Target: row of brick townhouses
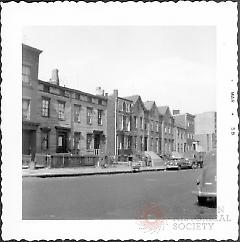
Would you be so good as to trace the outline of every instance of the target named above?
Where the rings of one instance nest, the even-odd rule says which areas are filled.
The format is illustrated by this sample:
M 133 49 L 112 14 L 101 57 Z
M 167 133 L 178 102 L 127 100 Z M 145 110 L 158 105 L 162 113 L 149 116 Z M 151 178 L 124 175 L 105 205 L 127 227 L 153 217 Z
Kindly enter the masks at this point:
M 157 154 L 171 155 L 173 151 L 182 153 L 196 149 L 196 140 L 194 140 L 194 116 L 188 113 L 182 114 L 175 110 L 172 116 L 169 106 L 159 106 L 153 101 L 149 101 L 143 102 L 140 95 L 135 95 L 127 97 L 120 97 L 117 89 L 110 95 L 106 94 L 99 86 L 96 90 L 96 94 L 94 95 L 60 85 L 59 81 L 58 70 L 53 70 L 51 79 L 47 82 L 38 79 L 39 55 L 43 52 L 38 49 L 22 44 L 22 127 L 23 132 L 22 139 L 22 150 L 23 154 L 29 154 L 42 153 L 46 154 L 61 153 L 88 154 L 116 156 L 121 160 L 127 160 L 129 156 L 141 156 L 146 152 L 153 152 Z

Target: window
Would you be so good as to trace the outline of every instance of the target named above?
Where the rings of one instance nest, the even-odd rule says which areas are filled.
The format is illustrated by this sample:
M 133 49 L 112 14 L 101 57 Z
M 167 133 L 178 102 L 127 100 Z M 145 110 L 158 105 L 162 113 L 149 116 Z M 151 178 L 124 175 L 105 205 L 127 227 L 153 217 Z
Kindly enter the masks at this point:
M 87 141 L 86 146 L 87 150 L 91 150 L 92 148 L 92 134 L 87 134 L 87 136 L 86 143 Z
M 23 99 L 22 102 L 22 118 L 26 120 L 30 120 L 30 99 Z
M 130 106 L 131 106 L 128 102 L 126 105 L 126 111 L 129 112 L 130 112 Z
M 62 136 L 58 136 L 58 145 L 60 148 L 63 144 L 63 137 Z
M 164 127 L 164 131 L 166 135 L 167 132 L 167 127 Z
M 121 115 L 119 116 L 120 130 L 123 130 L 124 124 L 123 116 Z
M 170 127 L 168 128 L 169 134 L 171 134 L 171 128 Z
M 121 109 L 121 111 L 125 111 L 125 102 L 122 102 Z
M 126 117 L 126 127 L 127 131 L 130 131 L 131 130 L 131 126 L 130 119 L 129 117 Z
M 177 151 L 179 152 L 180 151 L 179 148 L 179 142 L 177 145 Z
M 138 117 L 134 116 L 134 128 L 137 128 L 137 118 Z
M 102 125 L 103 123 L 102 116 L 103 118 L 103 110 L 98 110 L 98 125 Z
M 81 122 L 81 106 L 79 105 L 74 105 L 74 122 L 79 123 Z
M 49 94 L 50 90 L 50 87 L 47 85 L 43 85 L 43 90 L 44 92 L 48 92 Z
M 143 119 L 144 118 L 140 117 L 140 128 L 143 129 Z
M 79 132 L 75 132 L 74 135 L 74 149 L 75 151 L 79 151 L 80 149 L 80 137 L 81 133 Z
M 30 66 L 24 65 L 22 65 L 22 81 L 25 83 L 30 83 L 30 80 L 31 70 Z
M 131 147 L 131 136 L 128 136 L 127 143 L 127 148 L 130 149 Z
M 61 101 L 58 101 L 58 119 L 63 120 L 64 120 L 65 116 L 64 118 L 65 112 L 65 103 Z
M 88 102 L 92 102 L 92 97 L 87 96 L 87 100 Z
M 145 120 L 144 125 L 144 129 L 147 130 L 147 120 Z
M 144 137 L 140 136 L 140 149 L 142 152 L 143 148 L 143 138 Z
M 50 99 L 43 97 L 42 100 L 42 112 L 41 112 L 43 117 L 49 117 L 50 111 Z
M 92 124 L 92 108 L 87 108 L 87 124 Z
M 134 149 L 137 149 L 137 136 L 135 136 L 134 139 Z
M 49 132 L 43 131 L 42 132 L 41 137 L 42 135 L 41 143 L 41 147 L 43 151 L 46 151 L 49 147 Z
M 156 130 L 158 133 L 159 129 L 159 124 L 156 120 Z
M 153 125 L 154 127 L 153 120 L 149 121 L 151 122 L 151 131 L 153 131 Z

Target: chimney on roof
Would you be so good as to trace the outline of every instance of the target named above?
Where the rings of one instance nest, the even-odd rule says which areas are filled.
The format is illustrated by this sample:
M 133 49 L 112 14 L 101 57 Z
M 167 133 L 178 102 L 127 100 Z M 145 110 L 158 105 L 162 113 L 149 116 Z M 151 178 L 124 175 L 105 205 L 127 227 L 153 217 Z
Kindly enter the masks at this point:
M 173 115 L 177 115 L 180 114 L 180 110 L 173 110 Z
M 58 69 L 53 69 L 52 72 L 52 76 L 50 80 L 50 82 L 54 84 L 59 85 L 59 78 L 58 71 L 59 73 Z
M 116 89 L 113 90 L 113 95 L 116 97 L 118 97 L 118 90 Z
M 96 95 L 100 96 L 104 96 L 104 91 L 105 90 L 101 89 L 101 87 L 97 87 L 96 90 Z

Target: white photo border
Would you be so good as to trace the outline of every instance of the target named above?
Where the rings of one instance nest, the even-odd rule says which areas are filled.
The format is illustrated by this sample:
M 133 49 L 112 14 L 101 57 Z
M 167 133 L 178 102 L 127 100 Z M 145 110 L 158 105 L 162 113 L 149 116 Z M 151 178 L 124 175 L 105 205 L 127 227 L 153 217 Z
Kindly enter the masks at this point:
M 237 85 L 238 80 L 237 59 L 237 3 L 229 2 L 180 2 L 176 3 L 170 2 L 126 3 L 114 2 L 104 3 L 100 2 L 94 3 L 57 2 L 51 3 L 23 3 L 10 2 L 1 4 L 2 8 L 2 101 L 2 201 L 3 208 L 2 213 L 2 235 L 4 240 L 17 239 L 35 240 L 66 239 L 106 240 L 113 239 L 142 239 L 146 240 L 155 239 L 163 240 L 174 239 L 211 239 L 222 240 L 229 239 L 238 240 L 238 142 Z M 173 229 L 176 221 L 168 220 L 164 229 L 156 233 L 151 234 L 139 229 L 138 223 L 134 220 L 104 220 L 54 221 L 38 220 L 32 221 L 22 220 L 22 196 L 21 137 L 22 133 L 21 120 L 21 61 L 22 27 L 29 25 L 113 25 L 182 25 L 201 26 L 206 25 L 217 26 L 217 129 L 218 147 L 217 151 L 218 163 L 217 168 L 218 182 L 217 186 L 219 211 L 217 220 L 213 222 L 212 230 L 201 230 Z M 235 93 L 236 98 L 234 104 L 231 100 L 231 92 Z M 228 216 L 230 221 L 220 220 L 221 215 Z M 189 221 L 179 221 L 185 225 Z M 235 127 L 235 135 L 231 134 Z M 192 223 L 201 221 L 197 220 Z

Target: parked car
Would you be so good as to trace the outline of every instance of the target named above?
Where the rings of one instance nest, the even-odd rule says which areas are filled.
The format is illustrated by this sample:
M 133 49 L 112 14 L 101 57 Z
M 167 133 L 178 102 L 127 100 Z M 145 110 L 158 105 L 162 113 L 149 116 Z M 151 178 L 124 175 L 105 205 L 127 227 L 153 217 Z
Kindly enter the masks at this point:
M 166 169 L 181 169 L 180 163 L 180 159 L 178 158 L 172 158 L 168 160 L 165 165 L 166 165 Z
M 180 169 L 186 168 L 184 169 L 188 168 L 186 169 L 192 168 L 192 161 L 184 158 L 180 158 L 182 159 L 179 159 L 179 165 Z
M 131 164 L 132 172 L 135 172 L 140 171 L 141 167 L 141 163 L 136 161 L 133 161 Z
M 217 194 L 216 191 L 216 185 L 217 181 L 216 172 L 216 151 L 211 151 L 213 152 L 209 152 L 206 156 L 206 160 L 204 168 L 203 168 L 201 176 L 198 178 L 196 182 L 197 186 L 197 190 L 192 192 L 197 196 L 199 205 L 204 204 L 208 199 L 212 199 L 216 201 Z
M 194 169 L 198 167 L 198 163 L 196 159 L 194 158 L 185 158 L 187 165 L 186 163 L 187 168 L 191 168 Z

